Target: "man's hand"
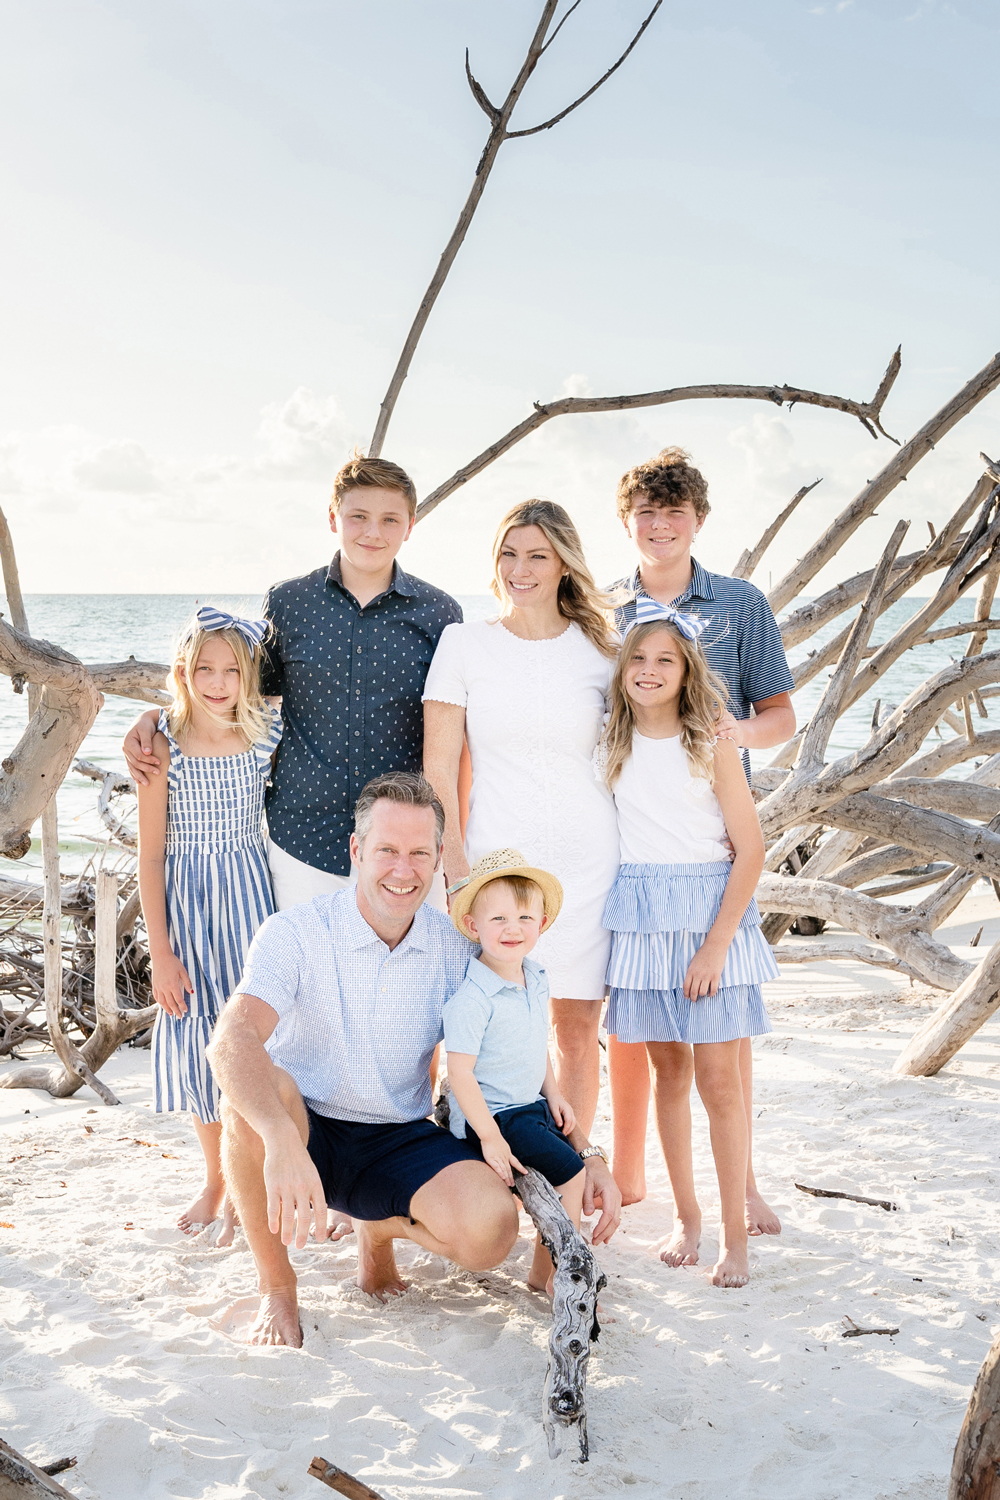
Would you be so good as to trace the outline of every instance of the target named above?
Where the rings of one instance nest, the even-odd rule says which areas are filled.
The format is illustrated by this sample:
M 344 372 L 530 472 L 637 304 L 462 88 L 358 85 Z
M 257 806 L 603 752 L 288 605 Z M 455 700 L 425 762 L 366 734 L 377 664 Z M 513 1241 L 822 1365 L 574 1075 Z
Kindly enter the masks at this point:
M 513 1169 L 522 1173 L 526 1170 L 512 1153 L 508 1143 L 498 1131 L 496 1137 L 491 1137 L 480 1141 L 484 1159 L 508 1187 L 514 1187 Z
M 123 742 L 122 749 L 131 775 L 138 785 L 149 786 L 149 776 L 160 774 L 160 760 L 152 752 L 152 742 L 158 726 L 158 712 L 148 711 L 142 714 L 128 732 Z
M 297 1250 L 305 1247 L 312 1224 L 314 1239 L 319 1243 L 328 1237 L 328 1209 L 324 1190 L 315 1165 L 295 1130 L 294 1137 L 276 1144 L 266 1142 L 263 1174 L 267 1197 L 268 1226 L 272 1234 L 279 1234 L 283 1244 L 289 1246 L 294 1241 Z
M 180 1018 L 187 1014 L 189 1006 L 185 995 L 194 993 L 194 986 L 182 962 L 171 952 L 160 959 L 154 960 L 152 964 L 152 987 L 154 1000 L 167 1014 Z
M 558 1094 L 552 1094 L 547 1101 L 555 1122 L 561 1129 L 563 1134 L 568 1136 L 576 1126 L 576 1119 L 574 1111 L 566 1099 Z
M 586 1173 L 582 1209 L 585 1216 L 591 1215 L 597 1207 L 601 1207 L 601 1217 L 592 1232 L 591 1243 L 595 1245 L 608 1242 L 621 1224 L 622 1195 L 606 1162 L 599 1155 L 587 1159 L 584 1165 Z

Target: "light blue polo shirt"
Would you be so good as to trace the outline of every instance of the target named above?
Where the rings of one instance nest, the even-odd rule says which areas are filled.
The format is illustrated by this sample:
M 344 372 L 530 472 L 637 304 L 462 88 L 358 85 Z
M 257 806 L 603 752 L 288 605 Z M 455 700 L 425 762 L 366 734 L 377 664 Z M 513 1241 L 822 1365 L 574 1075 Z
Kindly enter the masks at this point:
M 528 957 L 522 962 L 526 987 L 509 984 L 474 956 L 469 962 L 464 980 L 444 1006 L 443 1020 L 446 1051 L 477 1056 L 474 1073 L 490 1112 L 531 1104 L 539 1098 L 547 1066 L 549 989 L 545 968 Z M 462 1139 L 466 1134 L 466 1119 L 452 1093 L 450 1120 L 452 1133 Z
M 475 945 L 459 934 L 446 914 L 424 904 L 416 912 L 407 935 L 391 952 L 358 911 L 355 887 L 330 895 L 323 895 L 270 916 L 259 929 L 248 952 L 238 991 L 258 997 L 278 1012 L 278 1024 L 265 1046 L 273 1061 L 291 1075 L 311 1110 L 338 1120 L 372 1123 L 402 1123 L 426 1118 L 433 1108 L 429 1067 L 434 1048 L 442 1037 L 442 1012 L 447 999 L 461 983 Z

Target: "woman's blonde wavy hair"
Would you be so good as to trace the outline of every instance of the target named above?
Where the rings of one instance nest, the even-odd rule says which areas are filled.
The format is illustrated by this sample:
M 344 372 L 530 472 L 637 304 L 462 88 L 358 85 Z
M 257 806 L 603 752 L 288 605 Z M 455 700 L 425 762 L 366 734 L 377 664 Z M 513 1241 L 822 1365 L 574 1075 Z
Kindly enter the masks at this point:
M 499 564 L 503 545 L 510 529 L 536 525 L 543 532 L 567 571 L 560 582 L 557 601 L 560 614 L 569 621 L 576 623 L 599 652 L 610 660 L 617 655 L 618 639 L 613 623 L 613 609 L 617 600 L 597 587 L 586 561 L 579 535 L 569 515 L 563 507 L 551 501 L 532 499 L 513 507 L 501 521 L 493 545 L 494 577 L 490 588 L 501 604 L 500 619 L 512 613 L 514 604 L 501 580 Z
M 656 620 L 632 627 L 625 635 L 609 691 L 610 713 L 601 740 L 599 758 L 604 778 L 609 788 L 613 789 L 632 750 L 632 741 L 636 726 L 635 710 L 624 686 L 625 672 L 633 649 L 656 632 L 666 631 L 676 642 L 683 656 L 685 668 L 680 694 L 681 743 L 686 755 L 692 776 L 714 782 L 714 749 L 717 724 L 727 705 L 728 691 L 726 684 L 709 666 L 697 642 L 690 641 L 668 620 Z
M 221 638 L 232 648 L 240 671 L 240 690 L 232 720 L 217 715 L 200 699 L 199 706 L 219 722 L 235 728 L 246 741 L 248 748 L 267 737 L 271 728 L 270 712 L 261 694 L 259 685 L 261 653 L 260 648 L 252 649 L 241 633 L 233 628 L 207 632 L 194 618 L 183 630 L 177 644 L 168 684 L 173 693 L 173 700 L 167 711 L 172 732 L 179 737 L 191 726 L 196 695 L 190 684 L 202 649 L 209 638 Z M 177 670 L 178 666 L 184 669 L 183 677 Z

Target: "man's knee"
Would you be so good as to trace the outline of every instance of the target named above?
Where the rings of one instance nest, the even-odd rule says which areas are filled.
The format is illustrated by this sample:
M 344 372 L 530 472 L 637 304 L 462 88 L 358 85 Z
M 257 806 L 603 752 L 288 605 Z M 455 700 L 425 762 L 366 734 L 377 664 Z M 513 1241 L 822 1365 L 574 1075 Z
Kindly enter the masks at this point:
M 490 1205 L 491 1211 L 485 1212 L 466 1222 L 462 1227 L 461 1264 L 468 1270 L 488 1270 L 501 1264 L 506 1258 L 516 1242 L 519 1227 L 517 1201 L 506 1189 L 504 1197 L 498 1197 L 495 1203 Z
M 223 1136 L 228 1150 L 250 1155 L 263 1160 L 264 1146 L 260 1136 L 228 1099 L 222 1096 L 220 1114 L 223 1127 Z M 295 1123 L 304 1145 L 308 1143 L 309 1133 L 309 1119 L 302 1097 L 292 1077 L 283 1069 L 275 1067 L 274 1072 L 278 1095 L 282 1105 Z

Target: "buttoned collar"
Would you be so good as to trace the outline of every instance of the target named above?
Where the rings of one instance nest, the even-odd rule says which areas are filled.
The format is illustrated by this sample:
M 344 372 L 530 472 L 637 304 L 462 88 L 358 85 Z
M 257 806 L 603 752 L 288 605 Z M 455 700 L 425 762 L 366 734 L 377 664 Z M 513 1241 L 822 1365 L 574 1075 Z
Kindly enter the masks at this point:
M 692 580 L 686 591 L 670 603 L 678 607 L 694 597 L 709 601 L 714 601 L 716 597 L 709 572 L 704 568 L 696 558 L 692 556 Z M 631 581 L 631 586 L 634 594 L 648 594 L 642 584 L 640 568 L 637 567 Z
M 470 961 L 466 977 L 470 980 L 487 996 L 493 996 L 505 988 L 516 989 L 520 988 L 498 975 L 479 959 L 474 957 Z M 522 963 L 527 988 L 544 974 L 544 968 L 534 960 L 525 958 Z
M 384 592 L 373 599 L 364 607 L 368 608 L 390 593 L 394 592 L 404 599 L 412 598 L 415 591 L 413 579 L 399 567 L 398 562 L 394 561 L 392 579 L 389 586 Z M 351 599 L 355 597 L 343 582 L 341 566 L 341 553 L 338 548 L 329 566 L 327 573 L 327 581 L 333 584 Z
M 375 943 L 386 945 L 361 914 L 357 902 L 357 885 L 338 895 L 343 904 L 342 914 L 346 931 L 347 945 L 353 952 Z M 425 905 L 421 904 L 414 915 L 410 928 L 393 952 L 397 953 L 407 947 L 423 952 L 429 951 L 431 944 Z

